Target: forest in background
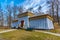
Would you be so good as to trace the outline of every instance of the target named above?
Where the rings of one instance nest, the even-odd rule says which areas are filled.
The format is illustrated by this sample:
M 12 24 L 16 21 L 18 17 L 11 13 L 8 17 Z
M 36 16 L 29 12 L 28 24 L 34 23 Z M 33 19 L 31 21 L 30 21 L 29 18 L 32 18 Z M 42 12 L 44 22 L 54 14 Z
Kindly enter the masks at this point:
M 53 23 L 58 22 L 56 23 L 60 24 L 60 0 L 47 0 L 46 3 L 46 4 L 45 3 L 43 7 L 40 5 L 39 4 L 37 11 L 39 12 L 35 12 L 34 9 L 33 11 L 34 7 L 31 7 L 27 9 L 25 9 L 25 5 L 18 6 L 16 5 L 12 6 L 7 4 L 5 7 L 6 8 L 5 12 L 6 11 L 5 13 L 1 7 L 0 5 L 0 26 L 3 27 L 1 26 L 6 26 L 11 27 L 11 24 L 14 19 L 17 19 L 17 15 L 23 13 L 24 12 L 28 12 L 26 11 L 34 13 L 35 15 L 39 15 L 47 13 L 52 16 L 54 20 Z M 46 7 L 50 9 L 45 12 L 42 12 L 41 9 L 46 5 L 49 5 L 50 6 Z M 29 3 L 28 1 L 27 3 Z M 32 3 L 32 2 L 31 1 L 31 3 Z

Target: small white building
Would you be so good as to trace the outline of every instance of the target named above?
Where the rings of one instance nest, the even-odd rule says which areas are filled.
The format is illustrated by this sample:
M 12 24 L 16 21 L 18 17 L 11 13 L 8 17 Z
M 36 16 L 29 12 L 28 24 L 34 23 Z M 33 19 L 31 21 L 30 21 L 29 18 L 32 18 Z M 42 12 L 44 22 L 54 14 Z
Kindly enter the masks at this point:
M 30 12 L 26 12 L 18 15 L 18 19 L 17 20 L 13 20 L 12 25 L 12 27 L 16 27 L 16 28 L 20 27 L 25 29 L 29 28 L 38 29 L 54 29 L 53 22 L 52 23 L 53 19 L 50 15 L 46 14 L 36 16 L 32 13 Z

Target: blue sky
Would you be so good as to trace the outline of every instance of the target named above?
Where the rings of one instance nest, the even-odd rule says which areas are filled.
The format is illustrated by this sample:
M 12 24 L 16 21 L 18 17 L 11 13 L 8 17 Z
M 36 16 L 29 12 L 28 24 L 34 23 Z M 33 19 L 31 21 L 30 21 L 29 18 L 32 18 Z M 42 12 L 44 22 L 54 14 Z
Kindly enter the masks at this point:
M 24 5 L 24 8 L 27 9 L 31 7 L 33 7 L 33 10 L 36 11 L 37 10 L 39 6 L 43 6 L 42 7 L 41 11 L 44 12 L 45 12 L 50 9 L 47 7 L 50 5 L 46 4 L 46 1 L 48 0 L 0 0 L 0 4 L 1 3 L 3 4 L 1 5 L 3 9 L 5 8 L 6 4 L 8 4 L 12 6 L 13 5 Z
M 15 5 L 24 5 L 25 9 L 27 9 L 31 7 L 33 7 L 33 10 L 38 10 L 36 9 L 40 6 L 38 5 L 45 6 L 43 5 L 47 6 L 44 4 L 46 4 L 46 0 L 0 0 L 0 3 L 2 3 L 2 7 L 4 10 L 4 6 L 7 4 L 11 5 L 12 7 L 13 3 Z M 41 10 L 47 11 L 45 9 L 48 7 L 42 7 L 44 8 Z
M 7 3 L 11 3 L 9 2 L 14 1 L 15 4 L 23 3 L 25 0 L 0 0 L 0 2 L 4 2 L 7 1 Z

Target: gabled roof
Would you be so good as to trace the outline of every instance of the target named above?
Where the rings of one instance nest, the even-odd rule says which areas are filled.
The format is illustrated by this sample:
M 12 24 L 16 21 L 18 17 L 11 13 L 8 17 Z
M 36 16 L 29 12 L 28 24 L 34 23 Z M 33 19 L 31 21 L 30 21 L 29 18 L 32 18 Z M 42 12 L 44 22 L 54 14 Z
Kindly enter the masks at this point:
M 26 16 L 31 16 L 29 17 L 34 16 L 34 14 L 30 12 L 25 12 L 21 14 L 18 14 L 19 19 L 20 18 Z
M 18 22 L 18 20 L 16 19 L 11 22 Z
M 50 18 L 48 19 L 53 20 L 53 16 L 52 18 L 49 14 L 43 14 L 45 15 L 40 15 L 28 18 L 30 19 L 28 20 L 34 20 L 44 18 Z

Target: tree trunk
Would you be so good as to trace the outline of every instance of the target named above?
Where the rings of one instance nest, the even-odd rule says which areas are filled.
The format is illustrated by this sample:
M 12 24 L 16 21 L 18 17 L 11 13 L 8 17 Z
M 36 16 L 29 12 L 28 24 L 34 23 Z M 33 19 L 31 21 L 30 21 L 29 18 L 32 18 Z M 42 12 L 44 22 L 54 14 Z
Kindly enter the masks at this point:
M 54 24 L 54 1 L 52 1 L 52 12 L 53 22 Z
M 58 2 L 59 4 L 58 0 L 57 0 L 56 4 L 57 8 L 56 15 L 57 13 L 57 21 L 59 25 L 59 8 L 58 10 L 59 6 Z

